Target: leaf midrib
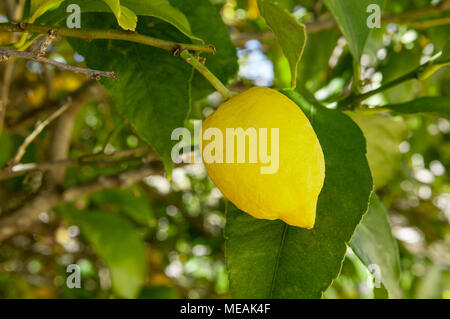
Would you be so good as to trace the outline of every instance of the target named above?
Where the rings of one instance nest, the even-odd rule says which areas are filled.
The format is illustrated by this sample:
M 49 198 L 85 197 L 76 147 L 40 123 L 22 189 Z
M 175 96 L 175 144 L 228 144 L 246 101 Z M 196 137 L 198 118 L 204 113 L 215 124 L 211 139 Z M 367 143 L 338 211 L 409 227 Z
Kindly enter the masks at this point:
M 281 257 L 281 255 L 284 245 L 286 234 L 289 226 L 285 223 L 283 221 L 283 229 L 279 247 L 275 265 L 272 279 L 270 289 L 270 298 L 273 298 L 273 293 L 275 285 L 275 281 L 279 266 Z

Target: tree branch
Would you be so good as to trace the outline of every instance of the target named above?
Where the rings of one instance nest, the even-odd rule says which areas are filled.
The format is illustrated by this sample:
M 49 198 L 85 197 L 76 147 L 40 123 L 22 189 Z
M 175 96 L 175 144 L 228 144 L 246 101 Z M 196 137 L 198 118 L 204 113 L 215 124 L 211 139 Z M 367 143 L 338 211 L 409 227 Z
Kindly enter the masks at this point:
M 129 187 L 134 183 L 154 174 L 163 172 L 163 167 L 160 161 L 152 163 L 144 164 L 138 168 L 127 171 L 111 176 L 102 176 L 92 181 L 64 189 L 60 190 L 53 187 L 45 187 L 37 193 L 34 197 L 27 201 L 21 206 L 11 211 L 6 212 L 4 216 L 0 217 L 0 243 L 14 235 L 25 231 L 39 222 L 39 215 L 43 212 L 48 211 L 61 203 L 73 201 L 79 198 L 100 190 L 120 187 L 123 188 Z
M 125 161 L 134 160 L 138 160 L 143 163 L 147 163 L 151 161 L 159 159 L 157 155 L 153 153 L 149 147 L 143 147 L 141 148 L 120 151 L 110 154 L 105 154 L 105 153 L 85 155 L 74 159 L 62 159 L 39 163 L 33 163 L 17 164 L 9 168 L 6 168 L 0 171 L 0 181 L 19 176 L 32 172 L 44 172 L 60 168 L 66 169 L 68 167 L 87 165 L 117 165 Z
M 3 78 L 3 82 L 1 90 L 0 111 L 0 136 L 1 134 L 3 129 L 7 108 L 9 101 L 9 93 L 11 85 L 13 72 L 14 70 L 14 65 L 12 61 L 8 61 L 5 68 L 5 72 Z
M 17 24 L 13 23 L 0 23 L 0 32 L 19 32 L 46 33 L 50 29 L 55 29 L 59 35 L 69 37 L 80 38 L 85 39 L 90 41 L 96 39 L 102 39 L 121 40 L 139 43 L 171 51 L 178 49 L 185 49 L 193 51 L 199 51 L 214 54 L 215 52 L 215 47 L 211 45 L 184 44 L 155 38 L 129 31 L 120 30 L 90 29 L 72 29 L 60 27 L 56 28 L 49 26 L 34 24 L 29 24 L 21 22 Z
M 46 119 L 37 125 L 35 129 L 33 130 L 31 134 L 26 137 L 23 143 L 19 148 L 16 154 L 10 163 L 11 166 L 16 164 L 20 162 L 25 153 L 27 148 L 42 131 L 52 122 L 66 111 L 70 107 L 71 101 L 70 99 L 66 103 L 61 106 L 57 111 L 52 114 Z
M 88 85 L 83 92 L 83 94 L 74 101 L 72 101 L 70 108 L 57 120 L 52 130 L 52 136 L 51 138 L 49 156 L 51 161 L 62 161 L 68 158 L 76 117 L 80 109 L 89 101 L 98 99 L 99 95 L 102 95 L 98 91 L 99 86 L 94 86 Z M 51 167 L 48 182 L 59 185 L 63 185 L 66 166 L 59 165 Z
M 10 58 L 21 58 L 35 61 L 55 66 L 62 70 L 67 70 L 72 72 L 86 74 L 90 78 L 98 80 L 102 77 L 106 77 L 119 81 L 119 77 L 113 72 L 109 72 L 84 68 L 73 66 L 50 59 L 40 55 L 40 52 L 28 52 L 11 50 L 3 48 L 0 48 L 0 62 L 6 60 Z
M 403 23 L 410 26 L 410 27 L 419 29 L 426 28 L 430 26 L 443 25 L 450 24 L 450 21 L 446 18 L 431 20 L 428 25 L 425 21 L 415 22 L 413 21 L 428 16 L 438 15 L 446 11 L 450 10 L 450 0 L 447 0 L 436 6 L 430 6 L 423 8 L 412 10 L 399 14 L 394 14 L 384 15 L 381 20 L 382 24 L 397 23 Z M 269 40 L 275 37 L 272 31 L 265 31 L 267 32 L 251 33 L 242 33 L 232 38 L 234 45 L 243 45 L 249 40 L 254 39 L 258 39 L 262 41 Z M 335 20 L 330 18 L 328 19 L 305 23 L 306 31 L 310 34 L 332 29 L 337 27 Z

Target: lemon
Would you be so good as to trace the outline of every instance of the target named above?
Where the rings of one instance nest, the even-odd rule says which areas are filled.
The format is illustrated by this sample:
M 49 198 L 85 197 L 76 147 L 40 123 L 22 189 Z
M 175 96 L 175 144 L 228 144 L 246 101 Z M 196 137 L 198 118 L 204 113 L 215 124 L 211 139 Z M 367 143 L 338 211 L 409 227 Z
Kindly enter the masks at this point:
M 290 225 L 306 228 L 313 228 L 315 221 L 317 200 L 325 178 L 324 156 L 318 139 L 309 121 L 300 108 L 291 100 L 276 90 L 266 88 L 254 87 L 223 103 L 217 110 L 202 122 L 202 156 L 208 175 L 225 197 L 235 204 L 239 209 L 246 212 L 256 218 L 272 220 L 280 219 Z

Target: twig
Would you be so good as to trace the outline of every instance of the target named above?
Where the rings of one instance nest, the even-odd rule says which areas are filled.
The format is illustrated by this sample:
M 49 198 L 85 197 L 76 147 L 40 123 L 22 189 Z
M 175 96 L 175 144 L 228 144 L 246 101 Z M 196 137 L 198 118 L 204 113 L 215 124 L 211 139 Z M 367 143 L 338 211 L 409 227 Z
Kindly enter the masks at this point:
M 42 131 L 53 121 L 65 112 L 70 106 L 72 100 L 68 99 L 70 100 L 66 103 L 55 112 L 50 115 L 47 119 L 38 124 L 31 134 L 26 137 L 23 143 L 19 148 L 10 165 L 11 166 L 16 164 L 20 162 L 25 153 L 27 148 Z
M 353 109 L 355 105 L 357 105 L 368 98 L 374 95 L 412 79 L 419 79 L 421 75 L 432 63 L 425 63 L 412 71 L 408 73 L 403 75 L 396 79 L 383 85 L 378 88 L 365 93 L 359 94 L 351 94 L 338 102 L 337 109 L 344 109 L 348 108 Z
M 0 32 L 20 32 L 43 33 L 47 33 L 49 29 L 53 29 L 61 36 L 86 39 L 90 41 L 96 39 L 101 39 L 122 40 L 139 43 L 160 48 L 165 50 L 172 51 L 179 49 L 185 49 L 193 51 L 198 51 L 213 54 L 215 53 L 215 46 L 210 45 L 184 44 L 155 38 L 133 32 L 121 30 L 103 29 L 73 29 L 58 27 L 60 28 L 35 24 L 29 24 L 21 22 L 17 24 L 13 23 L 0 23 Z
M 231 91 L 225 87 L 221 81 L 203 64 L 196 58 L 187 50 L 184 50 L 180 52 L 176 52 L 173 54 L 179 54 L 185 61 L 191 65 L 207 79 L 216 89 L 223 97 L 225 100 L 229 99 L 237 93 Z
M 40 171 L 41 172 L 52 170 L 57 167 L 61 167 L 65 168 L 69 167 L 87 165 L 99 165 L 103 164 L 110 165 L 117 165 L 131 159 L 140 161 L 143 163 L 147 163 L 160 157 L 153 153 L 149 147 L 143 147 L 135 149 L 119 151 L 111 154 L 105 154 L 105 153 L 85 155 L 74 159 L 68 159 L 56 160 L 40 163 L 33 163 L 17 164 L 11 167 L 7 167 L 0 171 L 0 181 L 19 176 L 32 172 Z M 136 157 L 137 155 L 141 155 L 141 157 Z
M 36 57 L 44 57 L 47 52 L 48 47 L 50 46 L 52 42 L 56 37 L 57 34 L 55 30 L 54 29 L 50 29 L 45 37 L 40 44 L 38 49 L 35 52 Z
M 98 80 L 102 77 L 106 77 L 119 81 L 119 77 L 113 72 L 107 72 L 103 71 L 84 68 L 73 66 L 66 64 L 41 56 L 39 56 L 32 52 L 28 52 L 18 51 L 0 48 L 0 61 L 7 60 L 12 57 L 21 58 L 35 61 L 52 65 L 57 67 L 62 70 L 67 70 L 72 72 L 85 74 L 89 77 Z
M 39 215 L 43 212 L 45 212 L 62 203 L 73 201 L 79 198 L 100 190 L 120 187 L 125 188 L 153 174 L 161 173 L 164 170 L 160 161 L 153 163 L 145 164 L 138 168 L 130 170 L 111 176 L 102 176 L 92 181 L 84 183 L 64 189 L 60 191 L 56 188 L 44 188 L 37 193 L 34 197 L 27 201 L 21 206 L 8 212 L 2 217 L 0 217 L 0 242 L 1 242 L 21 232 L 25 232 L 39 222 Z

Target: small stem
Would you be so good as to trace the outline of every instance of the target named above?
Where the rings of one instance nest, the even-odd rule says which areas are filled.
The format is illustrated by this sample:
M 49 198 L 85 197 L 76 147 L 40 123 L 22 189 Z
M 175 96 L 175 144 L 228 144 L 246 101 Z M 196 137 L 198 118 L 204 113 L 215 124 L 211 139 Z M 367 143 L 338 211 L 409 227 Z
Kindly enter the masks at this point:
M 351 94 L 347 97 L 338 102 L 338 109 L 346 109 L 348 105 L 350 109 L 353 109 L 355 105 L 359 104 L 366 99 L 374 95 L 393 87 L 398 85 L 409 80 L 418 78 L 419 74 L 424 70 L 425 65 L 422 65 L 414 70 L 394 80 L 383 85 L 378 88 L 362 94 Z
M 419 29 L 426 29 L 437 26 L 445 25 L 449 25 L 450 23 L 450 17 L 443 17 L 445 18 L 441 18 L 435 19 L 422 21 L 412 22 L 407 23 L 408 26 L 412 28 Z
M 184 50 L 179 54 L 185 61 L 191 65 L 205 77 L 223 97 L 225 101 L 231 98 L 237 93 L 227 89 L 219 79 L 203 64 L 197 60 L 197 58 L 192 55 L 188 50 Z
M 89 40 L 100 39 L 104 39 L 121 40 L 139 43 L 160 48 L 165 50 L 172 51 L 180 48 L 195 51 L 199 51 L 214 54 L 215 50 L 214 46 L 209 45 L 184 44 L 155 38 L 129 31 L 104 29 L 72 29 L 60 27 L 60 28 L 49 26 L 34 24 L 29 24 L 21 22 L 17 24 L 13 23 L 0 23 L 0 32 L 24 32 L 39 33 L 43 34 L 48 32 L 49 29 L 54 29 L 59 35 L 67 37 L 80 38 Z

